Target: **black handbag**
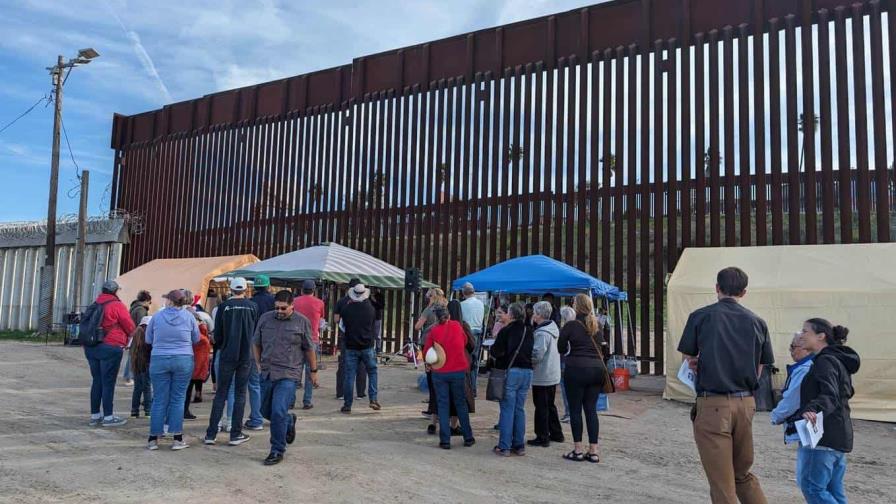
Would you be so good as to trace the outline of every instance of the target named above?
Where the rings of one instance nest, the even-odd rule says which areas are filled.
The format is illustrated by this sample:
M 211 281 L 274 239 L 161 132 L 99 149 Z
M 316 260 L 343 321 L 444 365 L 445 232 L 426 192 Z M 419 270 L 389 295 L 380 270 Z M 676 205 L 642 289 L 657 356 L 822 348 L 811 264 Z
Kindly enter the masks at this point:
M 507 369 L 492 369 L 489 374 L 486 392 L 486 400 L 490 401 L 499 402 L 503 400 L 505 388 L 507 372 L 512 366 L 519 352 L 529 331 L 525 331 L 520 342 L 509 363 Z

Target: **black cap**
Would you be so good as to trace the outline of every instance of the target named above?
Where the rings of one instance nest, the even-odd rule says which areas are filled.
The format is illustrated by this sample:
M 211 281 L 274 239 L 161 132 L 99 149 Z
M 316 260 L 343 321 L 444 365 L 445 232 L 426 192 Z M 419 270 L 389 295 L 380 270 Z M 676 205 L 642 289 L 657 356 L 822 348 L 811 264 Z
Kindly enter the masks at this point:
M 359 279 L 357 278 L 353 278 L 349 280 L 348 287 L 353 287 L 361 283 Z

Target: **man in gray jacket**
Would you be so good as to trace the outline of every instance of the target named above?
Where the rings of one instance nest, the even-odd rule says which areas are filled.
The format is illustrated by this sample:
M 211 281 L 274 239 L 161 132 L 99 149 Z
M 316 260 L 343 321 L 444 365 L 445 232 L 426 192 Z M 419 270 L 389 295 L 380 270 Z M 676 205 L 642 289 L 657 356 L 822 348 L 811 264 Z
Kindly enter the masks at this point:
M 535 408 L 534 420 L 536 438 L 528 441 L 528 445 L 535 446 L 548 447 L 551 441 L 564 443 L 564 437 L 557 409 L 555 405 L 555 390 L 561 379 L 560 357 L 557 346 L 559 334 L 559 328 L 551 319 L 553 307 L 549 302 L 542 301 L 534 304 L 532 320 L 535 326 L 534 337 L 533 357 L 534 369 L 532 381 L 532 395 Z

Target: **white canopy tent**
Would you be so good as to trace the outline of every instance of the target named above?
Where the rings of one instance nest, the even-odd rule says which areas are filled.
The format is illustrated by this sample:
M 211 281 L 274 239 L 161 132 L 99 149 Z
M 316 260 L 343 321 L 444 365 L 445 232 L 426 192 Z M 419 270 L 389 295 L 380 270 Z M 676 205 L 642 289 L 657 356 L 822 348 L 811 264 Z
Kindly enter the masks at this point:
M 668 323 L 665 398 L 689 402 L 694 400 L 694 393 L 676 378 L 681 361 L 677 347 L 689 313 L 715 301 L 715 279 L 718 271 L 729 266 L 739 266 L 749 275 L 749 284 L 744 304 L 767 321 L 772 339 L 777 366 L 783 370 L 790 361 L 788 346 L 793 336 L 808 318 L 820 317 L 850 328 L 848 344 L 858 352 L 862 360 L 860 371 L 852 378 L 856 393 L 850 404 L 855 419 L 896 422 L 896 244 L 858 244 L 854 245 L 830 245 L 686 249 L 668 283 Z M 776 387 L 783 386 L 784 372 L 776 376 Z
M 307 279 L 343 284 L 356 277 L 367 286 L 394 289 L 404 289 L 405 271 L 384 261 L 359 251 L 331 242 L 287 253 L 261 261 L 227 273 L 226 276 L 233 277 L 240 276 L 252 280 L 259 274 L 267 275 L 272 281 L 288 284 L 298 283 Z M 424 281 L 420 284 L 424 287 L 435 287 L 431 283 Z

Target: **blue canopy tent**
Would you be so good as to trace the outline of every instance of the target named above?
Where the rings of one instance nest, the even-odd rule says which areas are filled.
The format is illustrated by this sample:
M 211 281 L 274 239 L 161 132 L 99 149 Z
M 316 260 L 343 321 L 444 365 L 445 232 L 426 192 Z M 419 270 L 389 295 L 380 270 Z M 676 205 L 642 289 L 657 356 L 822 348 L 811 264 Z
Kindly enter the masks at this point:
M 603 281 L 567 264 L 543 255 L 532 255 L 508 260 L 455 280 L 452 284 L 452 290 L 459 291 L 465 283 L 470 282 L 476 291 L 503 294 L 542 295 L 550 293 L 558 297 L 567 297 L 582 293 L 590 293 L 592 297 L 601 298 L 609 312 L 610 304 L 616 304 L 617 324 L 623 321 L 622 303 L 627 301 L 627 294 L 615 286 Z M 633 320 L 629 310 L 628 317 L 628 336 L 630 348 L 634 348 L 634 329 L 631 324 Z M 624 331 L 626 326 L 618 326 Z
M 618 288 L 571 266 L 543 255 L 532 255 L 508 260 L 480 271 L 455 280 L 452 284 L 452 290 L 460 290 L 465 282 L 472 283 L 477 291 L 499 292 L 513 294 L 526 294 L 539 295 L 551 293 L 557 296 L 569 296 L 589 291 L 593 296 L 604 298 L 611 302 L 627 300 L 627 294 Z

